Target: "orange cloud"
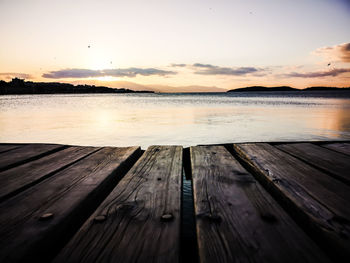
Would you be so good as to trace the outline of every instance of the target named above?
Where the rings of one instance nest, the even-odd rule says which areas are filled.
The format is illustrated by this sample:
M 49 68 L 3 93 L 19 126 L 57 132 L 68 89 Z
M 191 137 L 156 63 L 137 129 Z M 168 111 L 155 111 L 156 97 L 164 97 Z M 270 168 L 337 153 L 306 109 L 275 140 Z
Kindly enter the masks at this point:
M 239 76 L 243 76 L 254 73 L 258 75 L 255 76 L 265 76 L 266 74 L 264 73 L 265 69 L 263 69 L 252 67 L 238 67 L 234 68 L 228 67 L 221 67 L 209 64 L 196 63 L 192 65 L 192 66 L 195 70 L 194 74 L 207 75 L 220 75 Z
M 345 43 L 341 44 L 329 47 L 323 47 L 318 49 L 314 51 L 314 54 L 321 55 L 325 57 L 334 61 L 339 61 L 343 62 L 350 63 L 350 43 Z
M 336 68 L 338 69 L 334 69 L 326 71 L 305 72 L 303 73 L 293 72 L 285 74 L 279 75 L 283 77 L 300 78 L 315 78 L 330 77 L 335 77 L 341 74 L 348 73 L 350 72 L 350 68 Z

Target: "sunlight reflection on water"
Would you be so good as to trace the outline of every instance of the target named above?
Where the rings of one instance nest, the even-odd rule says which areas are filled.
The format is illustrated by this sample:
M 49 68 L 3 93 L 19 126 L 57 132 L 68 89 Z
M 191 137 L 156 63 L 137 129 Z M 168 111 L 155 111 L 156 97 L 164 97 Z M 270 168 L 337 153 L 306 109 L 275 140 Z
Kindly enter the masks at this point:
M 350 102 L 349 93 L 335 97 L 324 94 L 314 97 L 274 94 L 264 95 L 235 93 L 237 94 L 99 94 L 0 96 L 0 142 L 47 142 L 78 145 L 111 146 L 121 146 L 140 145 L 144 148 L 150 145 L 177 144 L 186 146 L 200 144 L 226 143 L 252 141 L 280 141 L 346 139 L 350 139 Z

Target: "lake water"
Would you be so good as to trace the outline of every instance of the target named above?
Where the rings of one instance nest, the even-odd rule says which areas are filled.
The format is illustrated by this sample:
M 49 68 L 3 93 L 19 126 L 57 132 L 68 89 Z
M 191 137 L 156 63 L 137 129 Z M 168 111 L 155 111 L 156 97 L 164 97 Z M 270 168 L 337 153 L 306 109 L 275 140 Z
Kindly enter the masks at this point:
M 324 92 L 270 93 L 228 93 L 206 94 L 96 94 L 0 96 L 0 142 L 25 142 L 58 143 L 75 145 L 112 146 L 121 146 L 140 145 L 144 149 L 151 145 L 188 145 L 245 142 L 272 141 L 337 140 L 350 139 L 350 92 L 340 92 L 334 93 Z

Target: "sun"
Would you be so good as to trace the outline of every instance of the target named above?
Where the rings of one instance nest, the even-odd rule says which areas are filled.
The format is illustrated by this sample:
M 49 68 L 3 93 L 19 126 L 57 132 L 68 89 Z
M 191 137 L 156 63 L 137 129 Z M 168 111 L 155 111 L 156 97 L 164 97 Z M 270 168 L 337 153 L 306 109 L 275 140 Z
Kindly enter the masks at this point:
M 114 65 L 112 56 L 105 53 L 105 52 L 98 49 L 94 50 L 96 49 L 91 48 L 91 51 L 90 48 L 85 59 L 86 63 L 86 65 L 89 69 L 96 70 L 110 69 L 116 66 L 114 66 Z

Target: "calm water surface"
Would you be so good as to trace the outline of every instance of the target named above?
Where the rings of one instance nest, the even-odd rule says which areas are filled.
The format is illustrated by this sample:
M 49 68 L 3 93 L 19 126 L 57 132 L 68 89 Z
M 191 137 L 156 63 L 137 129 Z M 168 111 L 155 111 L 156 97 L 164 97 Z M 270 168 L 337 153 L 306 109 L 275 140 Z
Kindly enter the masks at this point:
M 329 140 L 350 139 L 350 92 L 331 94 L 322 92 L 306 93 L 281 93 L 191 94 L 101 94 L 0 96 L 0 142 L 27 142 L 58 143 L 78 145 L 109 146 L 120 146 L 141 145 L 143 149 L 150 145 L 177 144 L 186 146 L 200 144 L 229 143 L 236 142 L 261 141 Z

